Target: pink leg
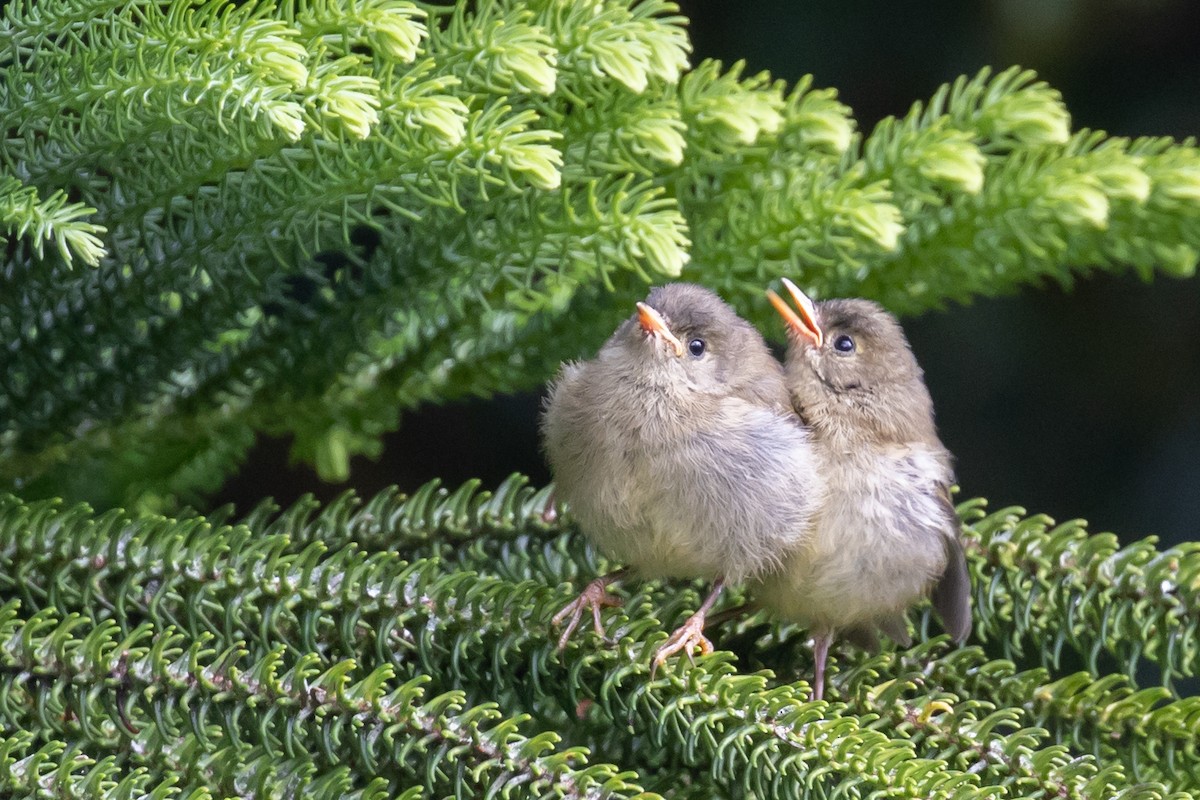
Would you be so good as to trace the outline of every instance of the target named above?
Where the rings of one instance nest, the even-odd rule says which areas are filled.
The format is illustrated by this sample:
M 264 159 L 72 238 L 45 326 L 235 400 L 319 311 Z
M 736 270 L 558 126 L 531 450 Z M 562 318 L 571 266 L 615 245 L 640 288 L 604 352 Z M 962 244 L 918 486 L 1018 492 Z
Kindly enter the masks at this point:
M 711 642 L 702 634 L 706 621 L 706 615 L 722 592 L 724 585 L 724 578 L 718 578 L 714 583 L 712 589 L 697 611 L 682 624 L 656 652 L 652 664 L 651 677 L 669 656 L 680 651 L 686 651 L 690 660 L 692 648 L 696 646 L 702 654 L 712 653 L 713 648 Z
M 621 606 L 623 601 L 618 597 L 608 592 L 608 586 L 628 573 L 627 568 L 622 568 L 595 579 L 588 584 L 575 600 L 563 607 L 551 620 L 552 626 L 556 627 L 569 617 L 568 622 L 558 641 L 557 649 L 561 651 L 565 648 L 568 640 L 579 624 L 584 610 L 590 608 L 596 633 L 603 639 L 607 640 L 600 616 L 600 608 L 606 606 Z
M 813 700 L 823 700 L 825 682 L 825 670 L 828 652 L 833 638 L 832 630 L 814 634 L 813 650 L 815 666 L 813 689 Z
M 542 521 L 547 524 L 552 524 L 558 521 L 558 516 L 556 496 L 556 491 L 551 491 L 548 495 L 546 502 L 541 515 Z

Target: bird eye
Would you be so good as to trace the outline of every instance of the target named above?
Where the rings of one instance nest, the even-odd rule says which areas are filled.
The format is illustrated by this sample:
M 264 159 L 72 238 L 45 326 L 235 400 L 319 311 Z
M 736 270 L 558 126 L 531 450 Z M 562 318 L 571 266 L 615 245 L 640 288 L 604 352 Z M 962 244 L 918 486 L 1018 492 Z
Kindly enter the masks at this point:
M 834 349 L 842 353 L 850 353 L 854 351 L 856 346 L 853 338 L 848 335 L 843 334 L 836 337 L 833 343 Z
M 698 358 L 704 354 L 706 347 L 705 341 L 701 339 L 691 339 L 688 344 L 688 349 L 691 355 Z

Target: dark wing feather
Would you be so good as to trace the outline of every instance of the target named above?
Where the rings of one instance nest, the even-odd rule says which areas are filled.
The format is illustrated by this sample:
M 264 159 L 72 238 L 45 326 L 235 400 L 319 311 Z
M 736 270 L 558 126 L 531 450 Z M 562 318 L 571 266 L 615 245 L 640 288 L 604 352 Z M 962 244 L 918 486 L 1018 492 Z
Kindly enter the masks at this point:
M 879 639 L 874 629 L 869 626 L 862 626 L 845 630 L 842 634 L 846 639 L 856 646 L 872 654 L 879 652 Z
M 957 643 L 962 643 L 969 635 L 972 627 L 971 606 L 971 581 L 959 532 L 957 516 L 950 502 L 947 489 L 943 498 L 949 524 L 944 539 L 947 563 L 944 571 L 932 589 L 932 604 L 945 629 Z
M 905 614 L 898 614 L 891 617 L 882 619 L 879 623 L 879 629 L 895 642 L 901 647 L 909 647 L 912 643 L 912 638 L 908 631 L 907 624 L 907 618 Z

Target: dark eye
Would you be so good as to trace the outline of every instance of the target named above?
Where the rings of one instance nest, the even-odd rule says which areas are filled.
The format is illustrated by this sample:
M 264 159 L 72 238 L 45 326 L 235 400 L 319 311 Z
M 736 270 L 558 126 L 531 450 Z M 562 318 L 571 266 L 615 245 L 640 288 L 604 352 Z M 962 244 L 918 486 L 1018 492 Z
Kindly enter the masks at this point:
M 698 358 L 704 354 L 706 347 L 705 341 L 701 339 L 691 339 L 688 344 L 688 349 L 691 355 Z
M 833 346 L 836 350 L 842 353 L 852 353 L 855 349 L 855 342 L 851 336 L 843 334 L 838 336 L 834 339 Z

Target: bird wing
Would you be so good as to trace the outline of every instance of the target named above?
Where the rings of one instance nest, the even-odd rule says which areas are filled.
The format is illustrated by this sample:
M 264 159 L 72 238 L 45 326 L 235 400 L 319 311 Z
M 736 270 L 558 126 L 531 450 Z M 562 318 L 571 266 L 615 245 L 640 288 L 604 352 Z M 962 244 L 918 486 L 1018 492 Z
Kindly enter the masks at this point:
M 948 486 L 941 485 L 939 495 L 940 504 L 944 507 L 947 523 L 942 532 L 946 555 L 946 567 L 935 583 L 931 597 L 933 606 L 945 629 L 956 642 L 962 643 L 970 633 L 972 625 L 971 608 L 971 581 L 959 530 L 958 518 L 950 499 Z

